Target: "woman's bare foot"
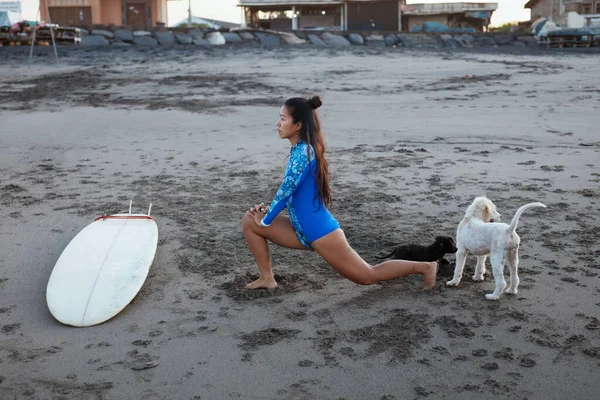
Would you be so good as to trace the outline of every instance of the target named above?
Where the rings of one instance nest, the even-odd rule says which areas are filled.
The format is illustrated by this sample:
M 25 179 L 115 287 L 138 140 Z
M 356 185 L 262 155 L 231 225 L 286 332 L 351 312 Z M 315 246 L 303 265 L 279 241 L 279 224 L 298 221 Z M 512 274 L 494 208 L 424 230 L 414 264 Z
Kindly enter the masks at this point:
M 424 290 L 429 290 L 433 289 L 436 285 L 436 280 L 438 268 L 438 263 L 436 262 L 429 262 L 429 267 L 427 271 L 423 273 L 424 281 Z
M 264 277 L 260 277 L 260 278 L 246 285 L 246 288 L 250 289 L 265 288 L 272 289 L 276 287 L 277 287 L 277 283 L 273 277 L 266 278 Z

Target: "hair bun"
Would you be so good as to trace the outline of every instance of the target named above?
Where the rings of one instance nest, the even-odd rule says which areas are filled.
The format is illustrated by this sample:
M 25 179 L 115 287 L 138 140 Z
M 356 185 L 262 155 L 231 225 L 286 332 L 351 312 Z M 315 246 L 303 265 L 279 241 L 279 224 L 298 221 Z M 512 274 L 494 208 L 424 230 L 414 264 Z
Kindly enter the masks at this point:
M 308 101 L 314 110 L 315 109 L 319 108 L 322 104 L 321 98 L 318 96 L 312 96 Z

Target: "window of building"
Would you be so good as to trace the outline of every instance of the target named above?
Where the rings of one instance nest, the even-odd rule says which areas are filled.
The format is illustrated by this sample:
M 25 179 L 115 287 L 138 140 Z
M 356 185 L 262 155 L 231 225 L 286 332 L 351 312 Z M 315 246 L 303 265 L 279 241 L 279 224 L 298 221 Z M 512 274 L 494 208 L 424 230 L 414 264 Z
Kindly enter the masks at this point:
M 590 14 L 591 12 L 591 4 L 587 3 L 585 4 L 581 4 L 580 7 L 580 14 Z

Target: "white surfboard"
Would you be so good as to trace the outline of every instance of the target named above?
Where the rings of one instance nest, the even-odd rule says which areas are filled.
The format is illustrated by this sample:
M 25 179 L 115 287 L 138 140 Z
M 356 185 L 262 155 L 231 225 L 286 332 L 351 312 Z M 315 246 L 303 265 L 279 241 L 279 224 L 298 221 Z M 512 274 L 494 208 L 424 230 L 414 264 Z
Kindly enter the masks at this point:
M 64 250 L 55 265 L 48 282 L 46 297 L 50 312 L 56 319 L 64 324 L 79 327 L 91 326 L 102 323 L 115 316 L 129 304 L 140 290 L 147 276 L 156 252 L 158 240 L 158 230 L 156 221 L 148 214 L 131 214 L 131 204 L 129 213 L 99 217 L 74 237 Z

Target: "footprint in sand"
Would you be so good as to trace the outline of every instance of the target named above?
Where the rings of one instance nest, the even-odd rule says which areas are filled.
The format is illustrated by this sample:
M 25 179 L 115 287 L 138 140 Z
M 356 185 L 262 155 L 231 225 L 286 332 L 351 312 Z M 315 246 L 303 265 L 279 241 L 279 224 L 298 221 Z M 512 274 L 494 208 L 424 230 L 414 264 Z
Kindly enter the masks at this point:
M 5 334 L 11 334 L 13 333 L 20 328 L 20 324 L 18 323 L 15 323 L 11 324 L 3 325 L 0 329 L 1 332 Z
M 529 358 L 522 358 L 520 361 L 520 365 L 524 367 L 532 367 L 538 364 L 533 360 Z
M 515 357 L 512 348 L 506 348 L 499 351 L 494 352 L 493 355 L 495 358 L 509 360 L 513 360 Z
M 103 341 L 97 344 L 89 344 L 84 347 L 86 349 L 94 348 L 107 347 L 111 346 L 111 344 Z
M 481 357 L 486 356 L 488 353 L 489 352 L 485 349 L 475 349 L 477 350 L 473 350 L 472 353 L 474 356 Z
M 491 363 L 487 363 L 482 365 L 481 368 L 488 370 L 495 370 L 499 368 L 499 366 L 497 363 L 493 362 Z
M 587 329 L 592 330 L 596 330 L 600 329 L 600 319 L 596 318 L 597 317 L 592 317 L 592 322 L 591 322 L 584 327 Z
M 522 328 L 522 327 L 518 325 L 514 325 L 516 326 L 513 326 L 508 329 L 510 333 L 511 332 L 517 332 L 521 330 Z
M 132 345 L 137 346 L 147 347 L 148 345 L 152 343 L 152 340 L 144 340 L 140 339 L 132 342 Z

